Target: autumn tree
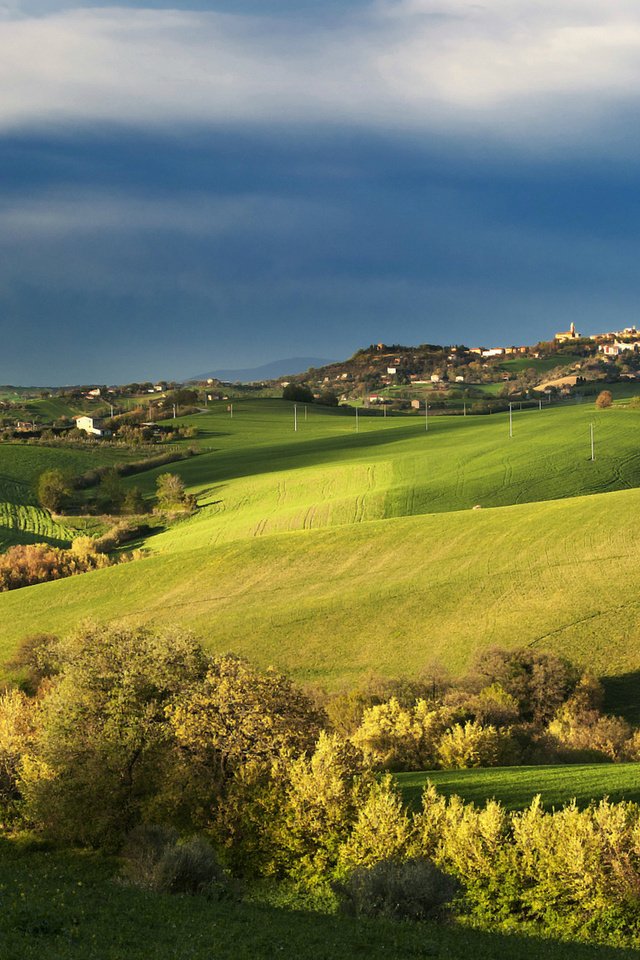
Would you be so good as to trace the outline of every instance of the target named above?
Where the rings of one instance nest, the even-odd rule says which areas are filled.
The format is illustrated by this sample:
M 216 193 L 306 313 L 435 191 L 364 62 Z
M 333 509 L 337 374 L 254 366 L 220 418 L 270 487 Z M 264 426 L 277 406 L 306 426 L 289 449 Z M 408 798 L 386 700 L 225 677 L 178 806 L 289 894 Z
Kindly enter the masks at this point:
M 602 390 L 598 395 L 596 399 L 595 404 L 598 409 L 605 409 L 611 407 L 613 402 L 613 398 L 612 393 L 608 390 Z

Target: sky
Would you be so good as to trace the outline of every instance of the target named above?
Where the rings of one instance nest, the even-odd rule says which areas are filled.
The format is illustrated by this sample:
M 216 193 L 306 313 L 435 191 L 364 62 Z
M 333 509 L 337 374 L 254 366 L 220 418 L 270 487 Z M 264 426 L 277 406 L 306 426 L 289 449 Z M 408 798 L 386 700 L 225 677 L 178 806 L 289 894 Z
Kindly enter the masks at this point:
M 0 384 L 112 383 L 161 377 L 182 379 L 214 368 L 249 367 L 293 355 L 343 358 L 370 342 L 487 345 L 532 343 L 574 323 L 583 334 L 618 329 L 640 320 L 640 6 L 636 0 L 485 0 L 210 0 L 71 5 L 63 0 L 0 1 Z

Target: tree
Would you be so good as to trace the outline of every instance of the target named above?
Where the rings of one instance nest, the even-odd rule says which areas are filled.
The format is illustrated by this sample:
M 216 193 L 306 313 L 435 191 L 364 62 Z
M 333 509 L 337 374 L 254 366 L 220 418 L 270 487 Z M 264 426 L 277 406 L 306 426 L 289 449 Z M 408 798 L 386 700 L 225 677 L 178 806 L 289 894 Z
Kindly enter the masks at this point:
M 62 470 L 54 468 L 44 471 L 39 477 L 37 483 L 37 497 L 39 502 L 44 508 L 56 513 L 61 511 L 68 503 L 71 493 L 71 487 L 69 479 Z
M 169 508 L 184 504 L 185 500 L 185 486 L 183 481 L 177 474 L 166 473 L 159 476 L 156 483 L 158 504 L 163 508 Z
M 286 677 L 271 669 L 261 674 L 240 658 L 228 656 L 213 658 L 203 684 L 191 690 L 169 710 L 169 716 L 176 738 L 182 749 L 211 771 L 217 770 L 222 778 L 248 762 L 270 761 L 284 751 L 299 755 L 312 748 L 317 738 L 324 718 L 310 699 Z
M 96 502 L 99 509 L 104 513 L 117 513 L 121 510 L 125 494 L 121 477 L 114 468 L 109 468 L 101 478 L 96 494 Z
M 608 390 L 601 391 L 596 399 L 595 404 L 598 409 L 603 409 L 608 408 L 612 406 L 613 400 L 612 393 Z
M 313 403 L 313 395 L 309 387 L 303 384 L 291 382 L 283 389 L 283 399 L 296 402 L 305 403 Z
M 122 505 L 122 512 L 126 514 L 140 514 L 146 512 L 146 506 L 140 487 L 134 486 L 127 490 Z
M 20 789 L 25 800 L 27 816 L 54 838 L 73 843 L 116 846 L 126 832 L 143 819 L 161 791 L 166 777 L 171 781 L 171 754 L 174 747 L 166 712 L 171 701 L 205 676 L 208 659 L 194 638 L 177 632 L 157 634 L 149 630 L 87 625 L 69 639 L 47 647 L 49 684 L 40 697 L 37 728 L 30 751 L 22 757 Z

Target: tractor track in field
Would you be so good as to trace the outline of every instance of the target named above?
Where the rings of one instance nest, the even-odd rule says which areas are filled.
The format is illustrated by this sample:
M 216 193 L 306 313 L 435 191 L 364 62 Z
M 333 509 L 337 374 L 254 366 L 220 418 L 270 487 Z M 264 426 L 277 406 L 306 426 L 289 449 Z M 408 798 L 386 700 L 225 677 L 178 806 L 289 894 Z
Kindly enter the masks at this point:
M 640 607 L 640 597 L 639 599 L 605 609 L 567 623 L 560 627 L 536 638 L 524 645 L 530 648 L 550 638 L 558 635 L 573 627 L 595 620 L 605 616 L 609 616 L 634 607 Z

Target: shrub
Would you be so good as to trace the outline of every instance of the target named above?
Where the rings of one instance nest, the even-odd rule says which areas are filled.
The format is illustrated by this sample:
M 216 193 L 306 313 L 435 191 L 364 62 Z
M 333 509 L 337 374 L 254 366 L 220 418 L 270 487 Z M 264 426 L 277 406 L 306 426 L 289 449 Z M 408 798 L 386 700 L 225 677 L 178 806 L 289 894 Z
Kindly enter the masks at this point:
M 436 761 L 438 743 L 452 718 L 452 711 L 435 708 L 425 700 L 419 699 L 413 708 L 403 707 L 393 696 L 388 702 L 371 707 L 364 712 L 361 725 L 352 736 L 353 743 L 362 750 L 368 762 L 378 768 L 397 770 L 418 770 L 433 766 Z
M 227 892 L 227 879 L 212 847 L 201 838 L 196 837 L 181 841 L 176 831 L 170 828 L 143 824 L 132 831 L 123 850 L 126 876 L 134 885 L 157 892 L 199 894 L 218 899 Z
M 474 721 L 469 721 L 464 724 L 455 724 L 441 738 L 437 751 L 440 763 L 446 769 L 497 766 L 504 762 L 508 739 L 508 735 L 492 726 L 484 726 Z
M 185 505 L 187 498 L 186 498 L 184 482 L 177 474 L 165 473 L 159 476 L 156 483 L 158 504 L 163 509 L 169 509 Z
M 607 390 L 602 390 L 599 394 L 595 402 L 596 407 L 600 409 L 605 409 L 611 407 L 613 402 L 613 398 L 611 392 Z
M 0 696 L 0 819 L 5 821 L 13 819 L 16 815 L 20 799 L 19 779 L 21 760 L 32 740 L 34 729 L 34 703 L 20 691 L 11 690 Z
M 12 547 L 0 557 L 0 592 L 71 576 L 109 565 L 109 559 L 97 552 L 96 543 L 85 537 L 80 537 L 74 543 L 74 548 L 67 550 L 45 544 L 19 545 Z
M 120 546 L 145 534 L 149 531 L 148 525 L 135 523 L 130 520 L 123 520 L 110 527 L 103 535 L 95 539 L 95 547 L 98 552 L 103 553 L 109 553 L 116 549 Z
M 429 859 L 416 857 L 405 860 L 386 859 L 369 866 L 360 866 L 353 869 L 347 878 L 338 888 L 343 898 L 342 906 L 345 912 L 362 917 L 385 917 L 390 919 L 420 921 L 431 917 L 454 898 L 458 885 L 454 879 L 439 869 Z

